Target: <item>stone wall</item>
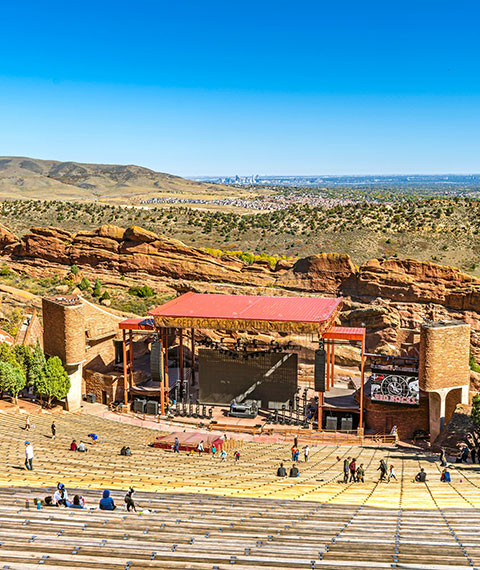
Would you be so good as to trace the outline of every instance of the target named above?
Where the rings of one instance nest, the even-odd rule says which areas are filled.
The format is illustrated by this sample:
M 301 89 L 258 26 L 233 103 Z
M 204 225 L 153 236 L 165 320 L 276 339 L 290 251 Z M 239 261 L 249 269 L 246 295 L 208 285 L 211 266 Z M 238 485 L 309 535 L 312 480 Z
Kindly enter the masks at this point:
M 429 432 L 429 402 L 427 394 L 420 393 L 420 402 L 418 407 L 411 407 L 403 405 L 374 403 L 369 398 L 365 397 L 366 423 L 367 429 L 371 429 L 378 433 L 389 433 L 392 427 L 396 425 L 400 439 L 411 439 L 415 431 L 422 430 L 428 434 Z
M 470 379 L 469 357 L 470 349 L 470 325 L 459 321 L 446 322 L 438 322 L 421 325 L 419 373 L 419 383 L 422 390 L 430 391 L 453 387 L 469 385 Z
M 44 350 L 47 355 L 60 357 L 63 363 L 68 365 L 79 364 L 85 360 L 85 335 L 84 312 L 81 300 L 75 296 L 68 297 L 47 297 L 42 299 L 43 326 L 44 328 Z
M 113 372 L 108 374 L 104 374 L 94 370 L 86 369 L 84 372 L 84 393 L 88 394 L 92 393 L 96 395 L 96 402 L 109 404 L 115 401 L 123 401 L 123 373 L 119 372 Z M 142 372 L 134 371 L 134 385 L 145 379 Z M 103 394 L 105 391 L 106 400 L 105 402 Z

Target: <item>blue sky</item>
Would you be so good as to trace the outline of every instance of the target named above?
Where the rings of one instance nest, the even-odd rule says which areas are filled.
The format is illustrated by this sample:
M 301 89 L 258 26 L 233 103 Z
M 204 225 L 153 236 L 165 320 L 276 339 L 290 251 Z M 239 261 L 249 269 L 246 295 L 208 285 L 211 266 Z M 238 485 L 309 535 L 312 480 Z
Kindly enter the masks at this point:
M 300 174 L 480 172 L 480 4 L 475 1 L 350 2 L 246 0 L 239 2 L 185 0 L 66 2 L 4 2 L 0 24 L 0 154 L 90 162 L 133 163 L 181 175 L 228 174 Z

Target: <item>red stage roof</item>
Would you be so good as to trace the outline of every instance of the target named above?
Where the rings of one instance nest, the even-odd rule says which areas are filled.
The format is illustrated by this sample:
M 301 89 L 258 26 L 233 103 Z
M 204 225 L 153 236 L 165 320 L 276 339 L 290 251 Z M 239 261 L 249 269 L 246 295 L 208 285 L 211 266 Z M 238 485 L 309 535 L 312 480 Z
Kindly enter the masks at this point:
M 129 318 L 119 323 L 119 328 L 129 330 L 154 330 L 154 323 L 153 319 L 147 318 Z
M 362 327 L 357 328 L 345 327 L 333 327 L 323 334 L 323 338 L 326 340 L 361 340 L 365 338 L 366 334 L 366 329 Z
M 331 317 L 342 302 L 342 298 L 300 297 L 281 297 L 205 294 L 190 292 L 151 310 L 147 314 L 157 317 L 165 317 L 240 320 L 313 323 L 321 323 L 326 321 Z

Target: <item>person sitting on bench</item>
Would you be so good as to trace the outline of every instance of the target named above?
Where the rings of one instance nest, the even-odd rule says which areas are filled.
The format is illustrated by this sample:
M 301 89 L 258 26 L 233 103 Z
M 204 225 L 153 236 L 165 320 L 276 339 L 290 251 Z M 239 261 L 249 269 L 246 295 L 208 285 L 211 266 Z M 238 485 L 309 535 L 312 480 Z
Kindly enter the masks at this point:
M 425 473 L 423 468 L 422 467 L 420 471 L 415 477 L 415 481 L 418 482 L 426 482 L 426 473 Z
M 106 510 L 110 511 L 116 509 L 116 506 L 113 499 L 110 495 L 110 491 L 108 490 L 104 490 L 103 492 L 103 496 L 99 503 L 99 506 L 100 510 Z
M 285 467 L 284 468 L 283 463 L 280 463 L 280 465 L 278 469 L 277 470 L 277 476 L 280 477 L 286 477 L 287 475 L 287 473 Z
M 53 501 L 56 506 L 61 506 L 70 507 L 71 505 L 70 501 L 68 499 L 68 495 L 66 490 L 64 484 L 60 483 L 59 482 L 57 486 L 57 490 L 55 493 L 53 497 Z
M 289 473 L 289 477 L 298 477 L 300 473 L 299 474 L 298 466 L 297 468 L 296 464 L 293 464 L 291 468 Z
M 73 504 L 70 504 L 70 507 L 73 508 L 81 509 L 85 508 L 85 501 L 83 497 L 79 495 L 75 495 L 73 500 Z

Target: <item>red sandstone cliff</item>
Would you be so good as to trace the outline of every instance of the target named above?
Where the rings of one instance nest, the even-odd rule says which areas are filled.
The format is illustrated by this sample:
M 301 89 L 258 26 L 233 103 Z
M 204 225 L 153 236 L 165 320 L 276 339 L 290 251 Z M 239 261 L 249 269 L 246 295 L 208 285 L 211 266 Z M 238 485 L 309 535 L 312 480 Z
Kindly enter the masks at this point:
M 348 255 L 330 254 L 319 254 L 295 261 L 280 261 L 273 270 L 265 263 L 244 264 L 234 257 L 219 259 L 181 242 L 137 227 L 125 229 L 106 224 L 94 232 L 80 232 L 75 234 L 55 228 L 33 228 L 21 239 L 0 226 L 0 254 L 4 260 L 44 269 L 45 264 L 56 269 L 73 264 L 117 278 L 123 276 L 152 281 L 152 285 L 158 287 L 165 283 L 178 290 L 190 289 L 208 291 L 234 292 L 241 286 L 250 293 L 273 294 L 312 294 L 343 295 L 345 299 L 341 322 L 353 326 L 365 323 L 369 331 L 368 348 L 394 351 L 413 343 L 410 333 L 425 319 L 461 318 L 472 324 L 474 350 L 480 357 L 480 280 L 453 268 L 414 260 L 370 260 L 357 269 Z

